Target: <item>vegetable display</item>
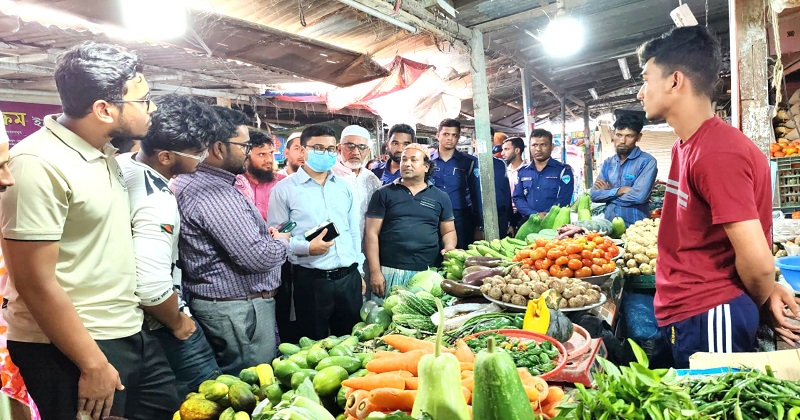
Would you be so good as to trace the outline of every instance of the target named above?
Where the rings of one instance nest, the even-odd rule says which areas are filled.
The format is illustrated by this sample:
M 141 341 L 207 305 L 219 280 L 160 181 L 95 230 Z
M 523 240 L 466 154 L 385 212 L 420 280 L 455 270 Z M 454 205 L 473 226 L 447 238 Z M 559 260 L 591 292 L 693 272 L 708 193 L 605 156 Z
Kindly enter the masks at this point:
M 519 367 L 527 369 L 530 373 L 537 376 L 550 371 L 556 367 L 555 361 L 559 356 L 559 351 L 549 341 L 545 341 L 540 344 L 533 341 L 511 338 L 498 333 L 485 333 L 465 342 L 472 351 L 476 353 L 489 348 L 489 341 L 494 341 L 497 347 L 505 351 L 510 354 L 515 367 Z
M 529 300 L 538 299 L 541 295 L 550 290 L 556 302 L 555 308 L 579 308 L 591 305 L 601 301 L 601 287 L 575 278 L 550 276 L 544 269 L 537 272 L 530 270 L 526 273 L 521 269 L 512 269 L 507 277 L 495 276 L 485 279 L 480 291 L 493 299 L 520 306 L 526 306 Z
M 473 413 L 476 419 L 487 420 L 525 420 L 533 418 L 533 410 L 528 401 L 527 395 L 520 379 L 516 373 L 515 361 L 508 353 L 496 348 L 495 342 L 496 338 L 505 339 L 501 334 L 487 334 L 491 336 L 485 339 L 481 337 L 469 341 L 477 341 L 483 349 L 478 353 L 474 366 L 474 378 Z M 504 341 L 499 347 L 510 343 L 508 341 Z M 522 356 L 526 358 L 530 356 Z
M 660 219 L 643 219 L 630 226 L 622 238 L 625 242 L 625 250 L 623 255 L 621 264 L 624 273 L 628 275 L 655 275 L 656 261 L 658 255 L 657 244 L 657 236 L 660 223 Z
M 613 260 L 620 252 L 619 248 L 609 239 L 592 232 L 584 237 L 551 240 L 539 239 L 516 254 L 513 261 L 522 263 L 521 268 L 526 269 L 544 270 L 550 275 L 556 277 L 575 277 L 580 278 L 613 273 L 617 267 Z

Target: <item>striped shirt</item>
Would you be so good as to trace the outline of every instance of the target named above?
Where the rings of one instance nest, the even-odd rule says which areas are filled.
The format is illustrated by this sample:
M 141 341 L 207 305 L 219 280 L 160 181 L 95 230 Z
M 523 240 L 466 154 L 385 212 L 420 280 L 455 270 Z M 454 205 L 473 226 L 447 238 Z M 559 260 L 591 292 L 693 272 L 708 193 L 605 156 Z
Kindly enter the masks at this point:
M 179 249 L 184 276 L 183 288 L 192 294 L 208 298 L 227 298 L 244 297 L 250 294 L 277 289 L 280 284 L 280 272 L 288 251 L 288 242 L 281 240 L 276 240 L 269 234 L 267 226 L 254 204 L 234 188 L 235 175 L 227 171 L 201 163 L 194 174 L 179 175 L 172 184 L 181 214 L 181 225 Z
M 649 199 L 657 174 L 657 163 L 654 157 L 643 151 L 636 146 L 626 160 L 621 165 L 618 154 L 610 157 L 603 163 L 599 178 L 611 184 L 612 189 L 600 190 L 594 187 L 591 188 L 591 198 L 593 202 L 606 203 L 605 218 L 611 220 L 618 216 L 622 218 L 628 226 L 649 216 Z M 630 187 L 629 191 L 621 196 L 617 196 L 618 189 L 625 186 Z

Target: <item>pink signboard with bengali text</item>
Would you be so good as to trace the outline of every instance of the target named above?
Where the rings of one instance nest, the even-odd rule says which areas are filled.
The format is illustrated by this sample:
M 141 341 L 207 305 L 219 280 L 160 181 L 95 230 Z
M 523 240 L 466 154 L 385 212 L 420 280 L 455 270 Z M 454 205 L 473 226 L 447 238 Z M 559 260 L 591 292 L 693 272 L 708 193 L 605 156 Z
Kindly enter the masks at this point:
M 0 111 L 2 111 L 5 128 L 10 140 L 11 147 L 43 126 L 43 118 L 47 115 L 61 113 L 62 109 L 60 105 L 39 104 L 5 101 L 0 101 Z

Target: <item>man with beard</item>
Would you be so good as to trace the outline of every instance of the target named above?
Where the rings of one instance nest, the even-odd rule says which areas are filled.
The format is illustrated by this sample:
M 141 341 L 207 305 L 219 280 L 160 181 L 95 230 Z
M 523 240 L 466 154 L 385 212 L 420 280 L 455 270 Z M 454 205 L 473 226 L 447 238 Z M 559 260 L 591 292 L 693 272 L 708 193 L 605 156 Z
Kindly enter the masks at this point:
M 295 174 L 304 163 L 307 157 L 307 150 L 300 145 L 300 133 L 294 132 L 288 138 L 284 150 L 284 154 L 286 158 L 285 166 L 282 170 L 278 171 L 279 174 L 287 176 Z
M 415 133 L 413 128 L 406 124 L 396 124 L 390 128 L 386 145 L 386 148 L 389 158 L 387 162 L 383 162 L 376 166 L 372 171 L 380 180 L 383 185 L 387 185 L 400 177 L 400 165 L 401 155 L 405 147 L 415 142 Z
M 514 187 L 513 202 L 521 216 L 521 222 L 524 223 L 532 214 L 539 213 L 543 216 L 553 205 L 566 206 L 570 204 L 574 190 L 574 179 L 573 172 L 570 166 L 551 158 L 553 147 L 553 140 L 552 133 L 543 129 L 535 129 L 531 134 L 530 143 L 531 163 L 521 168 L 518 173 L 518 184 Z
M 274 172 L 274 144 L 267 134 L 251 128 L 249 134 L 252 147 L 246 161 L 246 173 L 237 175 L 235 185 L 238 190 L 253 202 L 264 220 L 267 219 L 269 196 L 276 183 L 286 177 L 286 175 Z
M 251 147 L 247 125 L 249 119 L 241 112 L 222 107 L 214 106 L 221 121 L 220 138 L 210 145 L 207 157 L 192 174 L 179 175 L 172 186 L 182 215 L 179 249 L 183 273 L 183 284 L 192 313 L 206 334 L 221 369 L 224 373 L 237 375 L 244 368 L 272 361 L 276 354 L 275 309 L 274 297 L 280 282 L 281 266 L 286 259 L 289 235 L 268 227 L 253 203 L 236 190 L 234 184 L 237 174 L 245 173 L 245 159 Z
M 665 120 L 679 137 L 672 147 L 672 157 L 658 238 L 658 261 L 656 272 L 655 314 L 663 336 L 669 344 L 676 368 L 688 368 L 690 355 L 699 351 L 722 353 L 755 351 L 760 314 L 771 324 L 778 336 L 795 346 L 800 340 L 800 326 L 786 318 L 800 319 L 800 298 L 794 298 L 791 291 L 775 281 L 775 267 L 771 252 L 772 204 L 772 186 L 768 161 L 756 145 L 741 132 L 717 116 L 712 101 L 716 93 L 722 61 L 719 41 L 705 26 L 689 26 L 675 29 L 642 45 L 638 50 L 644 84 L 637 94 L 650 121 Z
M 657 174 L 657 162 L 653 156 L 641 150 L 637 145 L 642 136 L 641 131 L 643 124 L 641 119 L 631 114 L 624 114 L 614 124 L 614 140 L 617 154 L 608 158 L 603 164 L 599 176 L 590 191 L 592 202 L 606 203 L 605 218 L 611 220 L 616 217 L 621 217 L 628 226 L 649 216 L 649 199 Z
M 523 154 L 525 147 L 523 139 L 519 137 L 512 137 L 505 140 L 502 145 L 502 158 L 507 164 L 506 170 L 511 193 L 513 198 L 514 190 L 518 182 L 518 174 L 524 163 Z M 513 212 L 510 219 L 510 226 L 514 229 L 521 227 L 521 216 L 512 201 Z
M 168 418 L 180 404 L 173 375 L 162 348 L 149 334 L 142 331 L 143 315 L 136 292 L 137 282 L 128 197 L 122 173 L 114 158 L 115 149 L 108 142 L 113 138 L 142 138 L 146 133 L 156 107 L 150 99 L 150 88 L 142 73 L 143 64 L 135 53 L 118 46 L 88 42 L 66 51 L 56 62 L 55 79 L 64 114 L 44 117 L 42 128 L 12 148 L 8 166 L 17 183 L 2 194 L 0 214 L 4 253 L 10 277 L 2 307 L 8 326 L 8 349 L 44 419 L 75 419 L 79 412 L 98 420 L 111 415 L 132 419 Z
M 364 164 L 369 153 L 369 133 L 365 128 L 355 125 L 344 128 L 338 148 L 337 162 L 331 170 L 333 174 L 348 182 L 353 193 L 354 204 L 358 211 L 360 222 L 360 233 L 363 239 L 365 224 L 365 216 L 370 199 L 375 191 L 381 186 L 381 182 L 375 174 L 365 168 Z

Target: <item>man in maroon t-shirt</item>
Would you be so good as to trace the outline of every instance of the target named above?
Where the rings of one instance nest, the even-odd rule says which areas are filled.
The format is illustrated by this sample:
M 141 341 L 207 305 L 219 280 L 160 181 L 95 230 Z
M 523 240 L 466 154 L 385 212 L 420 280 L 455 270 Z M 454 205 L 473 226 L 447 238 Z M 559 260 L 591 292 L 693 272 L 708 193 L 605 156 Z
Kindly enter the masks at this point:
M 755 335 L 759 320 L 759 309 L 763 308 L 776 332 L 787 342 L 800 341 L 800 328 L 788 322 L 786 316 L 800 317 L 800 306 L 790 291 L 775 281 L 773 258 L 771 254 L 771 181 L 767 158 L 748 138 L 715 116 L 711 99 L 715 90 L 721 65 L 719 41 L 702 26 L 675 28 L 660 38 L 644 44 L 638 51 L 645 81 L 638 95 L 650 120 L 666 120 L 680 138 L 672 148 L 672 158 L 659 233 L 656 278 L 655 313 L 660 327 L 671 348 L 675 367 L 687 368 L 691 354 L 698 352 L 743 352 L 755 350 Z

